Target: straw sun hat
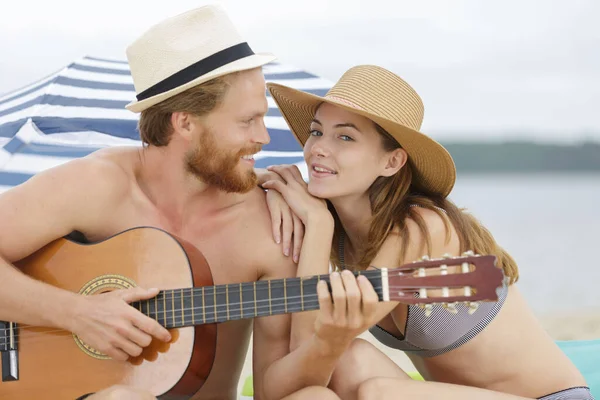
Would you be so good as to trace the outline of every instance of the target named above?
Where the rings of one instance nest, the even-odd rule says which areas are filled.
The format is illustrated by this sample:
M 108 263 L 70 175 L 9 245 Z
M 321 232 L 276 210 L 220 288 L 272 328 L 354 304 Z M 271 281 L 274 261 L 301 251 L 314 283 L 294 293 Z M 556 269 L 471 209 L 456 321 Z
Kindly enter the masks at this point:
M 214 5 L 209 5 L 169 18 L 152 27 L 128 47 L 126 52 L 135 88 L 137 100 L 127 104 L 126 109 L 135 112 L 140 112 L 151 106 L 176 95 L 190 88 L 226 74 L 256 68 L 273 61 L 276 57 L 271 54 L 255 54 L 247 43 L 241 36 L 222 8 Z
M 419 131 L 423 120 L 424 109 L 422 101 L 414 89 L 398 76 L 383 68 L 369 65 L 355 66 L 347 71 L 326 95 L 322 97 L 277 84 L 267 83 L 268 90 L 275 101 L 292 132 L 303 147 L 310 134 L 310 125 L 318 106 L 324 102 L 337 106 L 372 120 L 388 132 L 407 152 L 409 162 L 413 169 L 413 184 L 421 190 L 446 197 L 452 189 L 455 182 L 456 173 L 454 163 L 448 151 L 434 140 Z

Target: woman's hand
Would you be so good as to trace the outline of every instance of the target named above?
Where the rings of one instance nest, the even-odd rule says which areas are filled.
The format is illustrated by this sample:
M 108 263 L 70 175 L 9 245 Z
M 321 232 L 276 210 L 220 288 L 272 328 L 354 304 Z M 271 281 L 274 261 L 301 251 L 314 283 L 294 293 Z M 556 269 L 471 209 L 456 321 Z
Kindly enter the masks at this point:
M 257 180 L 258 186 L 262 186 L 265 182 L 273 180 L 280 180 L 283 182 L 285 182 L 277 173 L 264 168 L 254 168 L 254 171 L 257 177 Z
M 271 220 L 274 240 L 280 244 L 283 237 L 283 252 L 285 256 L 289 256 L 291 243 L 293 238 L 293 259 L 296 264 L 298 262 L 304 236 L 304 226 L 299 217 L 294 214 L 280 193 L 275 190 L 267 190 L 266 197 L 267 203 L 271 216 Z
M 285 256 L 290 256 L 290 249 L 293 239 L 293 248 L 292 252 L 294 262 L 298 262 L 304 236 L 304 226 L 300 219 L 294 214 L 280 193 L 275 190 L 266 190 L 266 199 L 271 218 L 273 237 L 276 243 L 282 243 L 283 252 Z M 276 180 L 286 183 L 284 179 L 276 172 L 260 168 L 255 168 L 255 172 L 257 176 L 258 184 L 262 187 L 265 182 Z
M 293 164 L 288 166 L 273 166 L 266 168 L 272 172 L 276 172 L 284 181 L 278 179 L 268 181 L 263 184 L 263 188 L 277 190 L 283 197 L 295 215 L 299 217 L 305 227 L 308 222 L 310 216 L 318 217 L 324 215 L 330 215 L 325 200 L 314 197 L 307 190 L 308 185 L 304 180 L 298 168 Z
M 318 281 L 317 291 L 320 308 L 315 324 L 315 337 L 325 350 L 324 353 L 340 354 L 344 351 L 354 338 L 378 322 L 384 316 L 377 310 L 379 299 L 372 285 L 365 276 L 360 275 L 356 278 L 352 272 L 345 270 L 341 273 L 335 272 L 330 275 L 331 295 L 325 281 Z

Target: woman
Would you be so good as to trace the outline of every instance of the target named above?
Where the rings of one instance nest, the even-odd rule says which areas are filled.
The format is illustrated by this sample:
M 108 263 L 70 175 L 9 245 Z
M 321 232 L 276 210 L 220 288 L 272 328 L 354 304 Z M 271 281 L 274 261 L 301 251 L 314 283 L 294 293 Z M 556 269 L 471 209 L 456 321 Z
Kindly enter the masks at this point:
M 519 273 L 515 262 L 495 241 L 490 233 L 474 218 L 456 207 L 447 197 L 455 183 L 455 167 L 450 155 L 443 147 L 419 131 L 423 117 L 423 105 L 417 93 L 395 74 L 377 66 L 359 66 L 348 70 L 324 98 L 275 84 L 268 84 L 268 89 L 292 131 L 303 146 L 310 179 L 307 185 L 296 167 L 277 166 L 261 176 L 264 188 L 278 190 L 305 226 L 298 276 L 328 273 L 329 261 L 338 269 L 363 270 L 370 266 L 390 268 L 416 260 L 425 254 L 436 258 L 445 255 L 458 256 L 468 249 L 480 254 L 494 254 L 507 277 L 497 302 L 484 303 L 472 313 L 460 304 L 455 315 L 437 305 L 429 309 L 399 304 L 380 303 L 376 312 L 386 315 L 371 331 L 378 340 L 389 346 L 406 352 L 427 382 L 413 381 L 387 357 L 366 341 L 354 340 L 339 359 L 328 386 L 343 399 L 392 399 L 401 394 L 402 398 L 487 399 L 592 399 L 584 378 L 541 327 L 514 285 Z M 300 313 L 292 316 L 292 348 L 313 336 L 316 313 Z

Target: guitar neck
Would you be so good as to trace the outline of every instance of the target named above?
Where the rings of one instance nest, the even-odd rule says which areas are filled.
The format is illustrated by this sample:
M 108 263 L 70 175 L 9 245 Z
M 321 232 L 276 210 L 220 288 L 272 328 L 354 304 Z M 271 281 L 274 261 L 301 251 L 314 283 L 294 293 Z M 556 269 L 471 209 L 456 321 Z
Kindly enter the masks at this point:
M 329 274 L 315 276 L 308 278 L 291 278 L 191 288 L 163 290 L 154 298 L 131 303 L 131 305 L 146 315 L 156 320 L 167 329 L 176 328 L 281 314 L 315 310 L 319 308 L 317 293 L 317 281 L 322 280 L 329 282 Z M 373 286 L 380 300 L 387 299 L 385 274 L 387 270 L 362 271 L 357 273 L 366 276 Z

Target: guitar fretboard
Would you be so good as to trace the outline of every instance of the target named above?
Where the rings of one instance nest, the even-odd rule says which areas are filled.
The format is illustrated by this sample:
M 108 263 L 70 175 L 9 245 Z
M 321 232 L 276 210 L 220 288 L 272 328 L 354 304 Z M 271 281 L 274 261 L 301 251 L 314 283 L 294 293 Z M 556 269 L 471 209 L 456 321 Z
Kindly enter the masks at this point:
M 163 290 L 155 298 L 131 303 L 131 305 L 146 315 L 156 320 L 167 329 L 203 324 L 297 312 L 316 310 L 319 306 L 316 288 L 318 280 L 329 281 L 329 275 L 321 275 L 308 278 L 292 278 L 201 287 Z M 379 271 L 364 271 L 360 273 L 366 276 L 372 284 L 380 299 L 383 299 L 381 280 L 381 275 Z

